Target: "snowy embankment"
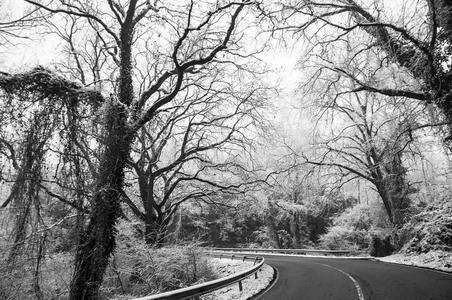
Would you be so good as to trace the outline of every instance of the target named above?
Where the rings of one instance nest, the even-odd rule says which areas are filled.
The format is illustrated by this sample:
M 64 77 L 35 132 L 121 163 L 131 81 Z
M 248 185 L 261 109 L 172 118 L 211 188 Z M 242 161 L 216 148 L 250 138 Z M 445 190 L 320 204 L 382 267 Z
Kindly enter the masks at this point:
M 239 292 L 239 284 L 237 283 L 202 296 L 201 300 L 211 300 L 215 299 L 222 300 L 244 300 L 256 295 L 270 285 L 274 276 L 274 269 L 265 264 L 258 273 L 258 279 L 255 279 L 254 274 L 242 281 L 243 290 Z M 253 266 L 253 262 L 247 261 L 244 262 L 240 260 L 232 260 L 229 258 L 211 258 L 210 263 L 218 277 L 221 278 L 243 271 Z
M 426 253 L 417 254 L 413 254 L 399 253 L 384 257 L 374 258 L 380 261 L 385 262 L 395 263 L 428 268 L 439 270 L 443 271 L 452 272 L 452 253 L 440 250 L 433 250 Z

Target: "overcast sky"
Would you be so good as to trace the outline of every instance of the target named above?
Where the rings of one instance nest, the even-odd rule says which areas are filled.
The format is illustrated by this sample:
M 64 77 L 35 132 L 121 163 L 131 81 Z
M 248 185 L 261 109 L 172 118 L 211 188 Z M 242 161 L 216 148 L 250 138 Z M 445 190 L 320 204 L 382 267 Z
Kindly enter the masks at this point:
M 270 78 L 272 83 L 276 83 L 281 90 L 280 97 L 273 102 L 277 108 L 273 117 L 273 121 L 280 129 L 280 133 L 284 135 L 296 145 L 307 142 L 307 136 L 311 123 L 306 117 L 300 114 L 300 110 L 297 107 L 301 105 L 301 100 L 294 91 L 304 73 L 296 68 L 296 64 L 302 51 L 290 45 L 286 48 L 279 46 L 275 43 L 269 47 L 262 57 L 275 72 Z M 41 35 L 32 31 L 29 35 L 31 39 L 17 42 L 14 46 L 0 47 L 0 52 L 3 58 L 3 65 L 0 65 L 2 69 L 11 72 L 28 69 L 38 65 L 48 66 L 55 63 L 62 59 L 64 59 L 61 52 L 63 43 L 56 35 Z M 23 1 L 13 0 L 2 0 L 10 14 L 17 17 L 21 15 L 26 8 Z
M 275 81 L 281 89 L 281 94 L 273 102 L 277 108 L 272 120 L 276 126 L 279 126 L 281 134 L 286 136 L 288 143 L 294 145 L 295 148 L 301 145 L 306 145 L 310 139 L 311 130 L 313 125 L 306 113 L 304 115 L 295 107 L 304 105 L 301 95 L 296 92 L 296 87 L 304 76 L 304 72 L 296 68 L 297 61 L 303 51 L 299 48 L 294 48 L 290 46 L 286 48 L 278 47 L 276 43 L 264 53 L 262 57 L 275 71 L 274 75 L 268 80 Z M 43 65 L 47 66 L 57 62 L 63 58 L 61 51 L 62 45 L 59 39 L 56 35 L 40 35 L 32 30 L 29 34 L 30 40 L 17 41 L 15 45 L 0 46 L 0 52 L 2 56 L 0 63 L 0 69 L 8 71 L 14 71 L 30 69 L 38 65 Z M 13 0 L 1 0 L 4 9 L 13 16 L 20 16 L 25 8 L 23 1 Z M 388 0 L 384 3 L 386 7 L 392 7 L 392 12 L 401 8 L 400 4 Z

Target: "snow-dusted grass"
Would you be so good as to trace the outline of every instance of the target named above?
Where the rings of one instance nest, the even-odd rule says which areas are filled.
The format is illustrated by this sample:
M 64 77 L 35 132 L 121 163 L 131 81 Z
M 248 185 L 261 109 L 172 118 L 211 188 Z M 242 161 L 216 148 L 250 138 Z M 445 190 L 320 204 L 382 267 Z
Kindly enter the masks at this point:
M 268 286 L 272 281 L 274 274 L 273 268 L 265 264 L 258 273 L 258 279 L 255 279 L 254 274 L 242 281 L 243 291 L 240 293 L 238 283 L 232 285 L 202 296 L 201 299 L 206 300 L 245 300 L 257 294 Z M 219 279 L 245 270 L 253 266 L 253 262 L 247 261 L 244 262 L 240 260 L 232 260 L 229 258 L 211 258 L 210 265 L 214 267 L 214 271 L 217 275 Z
M 377 258 L 375 259 L 385 262 L 397 263 L 402 264 L 430 268 L 439 270 L 452 272 L 452 253 L 440 250 L 433 250 L 426 253 L 417 254 L 415 253 L 410 254 L 402 253 L 394 254 L 389 256 Z

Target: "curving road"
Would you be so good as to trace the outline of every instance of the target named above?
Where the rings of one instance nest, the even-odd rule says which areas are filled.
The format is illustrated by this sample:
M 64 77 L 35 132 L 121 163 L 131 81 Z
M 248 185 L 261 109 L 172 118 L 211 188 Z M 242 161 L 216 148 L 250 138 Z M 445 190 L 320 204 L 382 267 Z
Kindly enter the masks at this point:
M 433 299 L 452 300 L 452 274 L 400 265 L 390 264 L 368 260 L 300 257 L 274 256 L 263 255 L 267 263 L 277 269 L 279 277 L 273 287 L 261 296 L 258 300 L 290 300 L 294 299 L 325 300 L 332 299 L 337 300 L 341 299 L 348 300 L 420 300 Z

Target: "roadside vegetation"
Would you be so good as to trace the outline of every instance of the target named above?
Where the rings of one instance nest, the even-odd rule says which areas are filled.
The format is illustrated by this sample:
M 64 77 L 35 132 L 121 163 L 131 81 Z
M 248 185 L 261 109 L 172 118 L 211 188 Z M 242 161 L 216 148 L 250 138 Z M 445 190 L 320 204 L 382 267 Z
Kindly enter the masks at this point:
M 379 257 L 393 255 L 434 260 L 434 267 L 449 268 L 452 245 L 452 31 L 450 2 L 441 0 L 404 1 L 368 0 L 221 1 L 67 0 L 9 0 L 0 2 L 0 267 L 0 299 L 119 299 L 171 290 L 215 278 L 214 266 L 202 254 L 202 247 L 239 247 L 349 249 Z

